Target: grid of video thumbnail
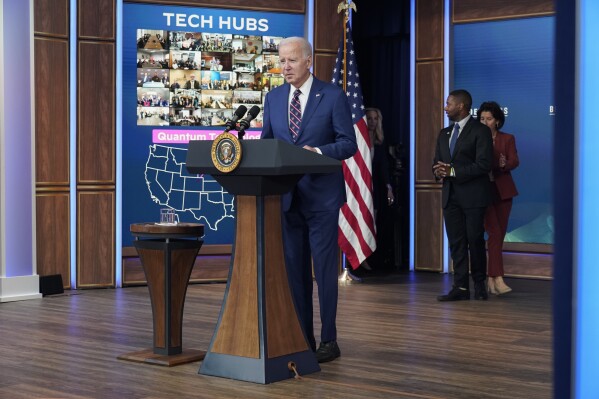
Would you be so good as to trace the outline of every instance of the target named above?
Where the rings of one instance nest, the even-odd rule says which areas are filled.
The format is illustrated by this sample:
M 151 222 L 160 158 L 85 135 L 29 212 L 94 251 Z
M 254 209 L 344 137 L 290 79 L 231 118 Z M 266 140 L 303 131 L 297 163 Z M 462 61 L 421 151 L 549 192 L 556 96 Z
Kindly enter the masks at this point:
M 262 110 L 264 97 L 267 92 L 284 83 L 278 59 L 278 45 L 283 37 L 237 35 L 227 34 L 137 29 L 137 125 L 150 126 L 223 126 L 239 105 L 258 105 Z M 251 123 L 251 127 L 262 127 L 262 111 Z

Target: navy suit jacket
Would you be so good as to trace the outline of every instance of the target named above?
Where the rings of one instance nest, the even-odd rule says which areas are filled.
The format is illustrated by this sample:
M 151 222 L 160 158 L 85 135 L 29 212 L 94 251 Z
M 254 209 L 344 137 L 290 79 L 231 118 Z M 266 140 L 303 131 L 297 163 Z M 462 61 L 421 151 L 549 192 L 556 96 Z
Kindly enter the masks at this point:
M 293 143 L 289 127 L 289 96 L 291 85 L 287 83 L 276 88 L 266 95 L 264 105 L 262 139 L 274 138 L 302 147 L 306 145 L 319 148 L 322 154 L 338 160 L 343 160 L 353 156 L 357 149 L 356 139 L 349 104 L 345 93 L 338 87 L 314 78 L 303 115 L 297 141 Z M 342 171 L 328 174 L 306 174 L 298 183 L 294 190 L 282 196 L 282 206 L 284 211 L 289 209 L 294 198 L 302 208 L 311 211 L 328 211 L 339 209 L 346 200 L 345 187 Z

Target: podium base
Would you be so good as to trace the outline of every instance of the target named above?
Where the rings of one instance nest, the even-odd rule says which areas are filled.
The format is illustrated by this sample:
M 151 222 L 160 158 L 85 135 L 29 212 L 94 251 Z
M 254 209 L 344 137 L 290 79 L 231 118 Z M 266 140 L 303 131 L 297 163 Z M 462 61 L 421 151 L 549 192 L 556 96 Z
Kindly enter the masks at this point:
M 258 358 L 259 359 L 222 354 L 210 351 L 202 363 L 198 374 L 207 375 L 263 384 L 267 384 L 283 380 L 313 373 L 320 371 L 320 368 L 313 351 L 309 350 L 268 359 Z
M 182 350 L 184 351 L 180 354 L 174 355 L 167 355 L 155 354 L 152 348 L 149 349 L 132 352 L 118 356 L 117 359 L 131 361 L 141 363 L 145 363 L 169 367 L 203 360 L 207 352 L 193 349 Z

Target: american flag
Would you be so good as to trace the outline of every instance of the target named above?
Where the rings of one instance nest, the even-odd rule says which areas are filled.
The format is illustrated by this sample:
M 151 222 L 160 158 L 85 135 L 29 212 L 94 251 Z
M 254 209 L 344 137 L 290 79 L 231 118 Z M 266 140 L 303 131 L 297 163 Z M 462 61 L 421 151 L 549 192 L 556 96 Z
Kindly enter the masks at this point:
M 372 190 L 372 156 L 370 139 L 367 127 L 359 76 L 350 28 L 346 22 L 346 43 L 347 59 L 345 71 L 343 65 L 344 53 L 343 38 L 340 45 L 333 74 L 332 83 L 343 87 L 343 77 L 345 72 L 346 80 L 346 93 L 352 113 L 352 118 L 358 146 L 358 150 L 355 155 L 343 162 L 343 169 L 347 198 L 347 202 L 341 209 L 339 220 L 339 229 L 338 242 L 340 247 L 353 269 L 358 268 L 363 261 L 376 250 L 376 239 Z

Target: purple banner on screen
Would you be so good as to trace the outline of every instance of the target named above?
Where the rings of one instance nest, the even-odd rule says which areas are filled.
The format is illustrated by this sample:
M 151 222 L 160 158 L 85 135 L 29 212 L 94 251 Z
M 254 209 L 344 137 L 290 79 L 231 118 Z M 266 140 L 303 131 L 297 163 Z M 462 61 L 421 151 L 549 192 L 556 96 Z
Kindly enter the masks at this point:
M 154 129 L 152 132 L 152 142 L 155 144 L 186 144 L 190 141 L 195 140 L 213 140 L 223 132 L 219 130 L 189 130 L 167 129 Z M 246 131 L 243 139 L 260 139 L 261 131 Z M 236 136 L 237 136 L 237 132 L 235 131 L 228 132 Z

